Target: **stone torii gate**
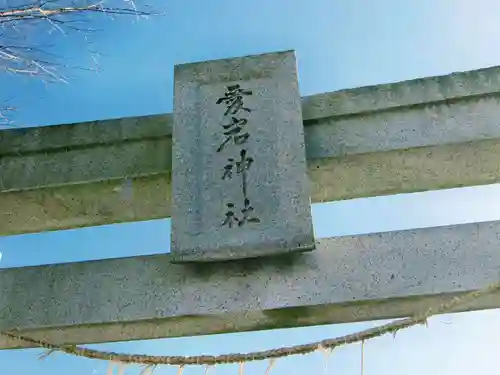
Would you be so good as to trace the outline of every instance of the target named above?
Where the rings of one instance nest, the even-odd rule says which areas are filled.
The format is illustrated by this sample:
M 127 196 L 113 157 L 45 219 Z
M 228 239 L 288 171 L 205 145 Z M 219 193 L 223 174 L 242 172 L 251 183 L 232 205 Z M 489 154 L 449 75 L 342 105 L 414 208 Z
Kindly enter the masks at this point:
M 0 131 L 0 236 L 172 217 L 172 254 L 167 254 L 0 270 L 0 332 L 18 330 L 24 335 L 61 344 L 94 343 L 280 328 L 409 316 L 429 303 L 440 302 L 497 281 L 500 264 L 500 221 L 314 240 L 309 203 L 500 182 L 500 103 L 500 67 L 378 86 L 360 88 L 299 98 L 294 53 L 285 52 L 177 66 L 175 72 L 174 115 L 150 116 L 46 127 Z M 475 300 L 460 310 L 474 310 L 500 307 L 500 293 Z M 24 343 L 0 336 L 0 349 L 25 347 Z

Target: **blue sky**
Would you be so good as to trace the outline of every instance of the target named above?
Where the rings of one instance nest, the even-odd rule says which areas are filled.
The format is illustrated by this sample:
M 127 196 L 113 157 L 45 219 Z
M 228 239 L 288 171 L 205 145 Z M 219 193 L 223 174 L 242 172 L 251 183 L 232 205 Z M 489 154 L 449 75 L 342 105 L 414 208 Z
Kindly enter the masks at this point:
M 69 84 L 44 84 L 32 78 L 0 75 L 0 96 L 13 97 L 12 102 L 18 109 L 13 118 L 18 126 L 48 125 L 98 119 L 172 112 L 173 64 L 290 49 L 295 49 L 297 54 L 301 95 L 305 95 L 486 67 L 500 64 L 500 2 L 485 0 L 422 0 L 415 2 L 392 0 L 307 0 L 210 0 L 154 0 L 151 5 L 165 12 L 165 16 L 137 21 L 125 18 L 97 22 L 97 26 L 106 29 L 93 37 L 92 49 L 103 53 L 99 60 L 100 73 L 71 70 Z M 431 320 L 430 328 L 416 327 L 400 333 L 395 341 L 391 336 L 367 342 L 365 349 L 365 374 L 420 374 L 426 371 L 443 375 L 490 372 L 498 355 L 494 345 L 500 342 L 500 316 L 496 310 L 438 317 Z M 500 185 L 355 200 L 313 206 L 315 232 L 320 237 L 500 219 Z M 58 232 L 0 238 L 1 267 L 9 267 L 163 252 L 169 249 L 169 219 L 149 222 L 116 225 Z M 377 324 L 365 323 L 226 335 L 109 344 L 96 346 L 114 350 L 160 354 L 191 354 L 245 351 L 306 342 L 347 333 Z M 69 371 L 75 375 L 106 374 L 107 363 L 58 355 L 39 361 L 34 350 L 0 352 L 0 373 L 22 375 L 50 375 Z M 279 360 L 271 374 L 321 373 L 325 369 L 322 354 Z M 360 345 L 352 345 L 333 352 L 327 373 L 359 374 Z M 87 66 L 92 63 L 89 52 L 77 35 L 61 38 L 58 52 L 66 54 L 72 63 Z M 237 365 L 216 368 L 212 374 L 236 374 Z M 248 366 L 246 373 L 264 373 L 266 364 L 259 363 Z M 185 374 L 202 374 L 201 369 L 185 369 Z M 156 373 L 176 374 L 171 368 Z M 125 374 L 138 374 L 138 370 L 128 369 Z

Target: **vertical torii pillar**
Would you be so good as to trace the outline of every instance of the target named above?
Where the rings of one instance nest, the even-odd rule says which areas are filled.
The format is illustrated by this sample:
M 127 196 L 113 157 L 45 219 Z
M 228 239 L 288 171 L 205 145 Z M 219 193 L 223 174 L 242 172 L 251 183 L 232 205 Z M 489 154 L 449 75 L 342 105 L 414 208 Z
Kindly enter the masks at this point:
M 293 51 L 281 52 L 179 65 L 175 66 L 172 186 L 172 240 L 171 249 L 174 262 L 205 262 L 249 258 L 312 250 L 315 246 L 311 214 L 300 95 L 298 88 L 296 59 Z

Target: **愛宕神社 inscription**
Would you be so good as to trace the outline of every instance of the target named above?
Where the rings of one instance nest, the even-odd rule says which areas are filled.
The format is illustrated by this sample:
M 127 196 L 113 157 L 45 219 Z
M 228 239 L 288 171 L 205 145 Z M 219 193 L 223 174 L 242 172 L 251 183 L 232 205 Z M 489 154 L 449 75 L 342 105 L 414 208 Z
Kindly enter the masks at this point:
M 295 54 L 291 51 L 179 65 L 175 66 L 172 184 L 172 222 L 171 249 L 173 262 L 206 262 L 258 257 L 310 250 L 315 248 L 310 207 L 309 181 L 307 175 L 300 95 L 298 89 Z
M 227 202 L 225 216 L 222 225 L 226 225 L 231 228 L 235 225 L 240 227 L 248 223 L 260 223 L 260 219 L 252 214 L 254 210 L 251 205 L 247 187 L 248 182 L 247 173 L 254 161 L 253 157 L 249 156 L 245 145 L 251 137 L 246 126 L 248 123 L 248 117 L 240 117 L 245 113 L 250 114 L 252 110 L 244 106 L 244 96 L 251 95 L 253 91 L 241 89 L 239 84 L 228 86 L 223 97 L 219 98 L 217 104 L 223 103 L 225 106 L 224 116 L 230 116 L 229 123 L 222 125 L 224 140 L 217 149 L 217 152 L 223 152 L 228 143 L 239 146 L 239 161 L 232 157 L 227 158 L 227 163 L 224 167 L 222 178 L 224 180 L 231 180 L 233 176 L 233 170 L 240 179 L 242 196 L 241 203 L 240 216 L 236 212 L 236 206 L 234 202 Z

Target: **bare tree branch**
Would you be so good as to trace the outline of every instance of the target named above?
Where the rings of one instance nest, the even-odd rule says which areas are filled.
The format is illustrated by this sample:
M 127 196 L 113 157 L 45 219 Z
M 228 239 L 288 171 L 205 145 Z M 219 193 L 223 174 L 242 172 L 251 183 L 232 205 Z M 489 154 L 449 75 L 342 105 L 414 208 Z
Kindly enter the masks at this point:
M 38 18 L 45 19 L 50 19 L 50 17 L 64 15 L 72 13 L 78 13 L 89 12 L 113 14 L 128 15 L 141 15 L 145 16 L 150 14 L 149 12 L 141 11 L 136 9 L 118 8 L 112 8 L 103 6 L 102 3 L 98 3 L 86 6 L 76 7 L 55 7 L 53 8 L 45 6 L 46 2 L 39 6 L 33 6 L 22 9 L 14 9 L 0 10 L 0 23 L 14 22 L 20 19 L 34 19 Z
M 116 16 L 133 16 L 141 18 L 156 14 L 145 6 L 137 8 L 133 0 L 30 0 L 26 4 L 25 0 L 0 0 L 0 73 L 23 75 L 36 77 L 45 82 L 69 82 L 65 74 L 69 70 L 76 69 L 94 71 L 98 70 L 97 61 L 100 54 L 91 48 L 93 36 L 103 28 L 93 27 L 96 22 L 100 25 L 98 17 L 107 17 L 106 22 L 110 21 Z M 72 43 L 81 43 L 82 48 L 86 49 L 95 65 L 91 67 L 80 66 L 69 63 L 68 56 L 53 51 L 60 48 L 61 44 L 67 43 L 70 33 L 72 37 Z M 10 111 L 8 106 L 2 110 L 0 105 L 0 123 L 4 115 Z
M 120 1 L 129 7 L 120 7 L 106 6 L 105 1 L 89 3 L 85 0 L 47 0 L 41 1 L 35 0 L 28 4 L 8 5 L 0 8 L 0 70 L 11 73 L 43 76 L 44 79 L 66 81 L 60 73 L 60 68 L 68 67 L 61 58 L 55 58 L 56 56 L 48 51 L 52 46 L 39 46 L 42 34 L 50 35 L 57 31 L 62 36 L 66 36 L 68 32 L 80 32 L 87 42 L 90 33 L 94 33 L 99 30 L 88 26 L 89 20 L 78 16 L 97 14 L 145 17 L 153 14 L 151 11 L 137 8 L 133 2 L 124 0 Z M 50 39 L 57 39 L 56 35 Z

